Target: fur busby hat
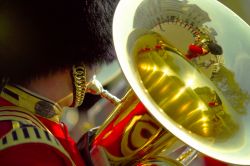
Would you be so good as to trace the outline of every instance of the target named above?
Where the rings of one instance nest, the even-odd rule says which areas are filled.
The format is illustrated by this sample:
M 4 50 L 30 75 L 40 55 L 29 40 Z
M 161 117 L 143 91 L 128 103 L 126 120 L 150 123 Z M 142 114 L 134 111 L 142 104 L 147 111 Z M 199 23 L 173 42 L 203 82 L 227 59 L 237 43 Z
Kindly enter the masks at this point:
M 114 58 L 114 52 L 112 40 L 112 21 L 115 8 L 119 0 L 6 0 L 0 2 L 0 78 L 6 78 L 12 82 L 16 83 L 25 82 L 37 77 L 72 66 L 76 64 L 83 63 L 87 66 L 92 66 L 99 63 L 112 61 Z

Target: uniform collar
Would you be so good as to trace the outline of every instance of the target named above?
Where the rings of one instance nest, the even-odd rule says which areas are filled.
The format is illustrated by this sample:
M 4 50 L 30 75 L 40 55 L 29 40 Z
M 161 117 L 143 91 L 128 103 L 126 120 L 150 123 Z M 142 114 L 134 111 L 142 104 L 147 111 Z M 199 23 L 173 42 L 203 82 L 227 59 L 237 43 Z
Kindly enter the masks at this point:
M 6 85 L 3 89 L 0 95 L 1 97 L 15 105 L 26 109 L 27 111 L 40 116 L 58 123 L 63 112 L 63 110 L 59 105 L 59 104 L 53 101 L 32 92 L 22 87 L 14 85 Z

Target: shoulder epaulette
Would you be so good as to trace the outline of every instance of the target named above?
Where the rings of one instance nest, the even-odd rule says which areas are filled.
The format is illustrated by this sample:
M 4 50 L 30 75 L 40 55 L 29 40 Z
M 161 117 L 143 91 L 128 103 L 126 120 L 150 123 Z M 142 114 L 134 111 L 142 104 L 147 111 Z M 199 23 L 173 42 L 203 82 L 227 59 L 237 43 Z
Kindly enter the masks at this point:
M 39 143 L 48 145 L 58 150 L 62 153 L 69 159 L 73 166 L 75 164 L 68 153 L 61 144 L 39 120 L 38 118 L 31 114 L 26 112 L 17 107 L 3 107 L 6 108 L 1 107 L 0 108 L 0 121 L 6 120 L 10 120 L 10 121 L 17 126 L 12 128 L 12 130 L 5 135 L 0 139 L 0 150 L 3 150 L 13 146 L 15 146 L 28 143 Z M 17 125 L 18 122 L 21 125 Z M 9 109 L 7 110 L 5 109 L 7 108 Z
M 47 131 L 44 130 L 36 127 L 31 126 L 29 127 L 24 127 L 16 129 L 10 132 L 1 139 L 0 140 L 0 150 L 3 150 L 13 146 L 16 146 L 21 144 L 32 143 L 39 143 L 48 145 L 58 150 L 62 153 L 71 161 L 72 165 L 75 165 L 71 158 L 67 152 L 57 139 Z
M 24 110 L 24 109 L 19 107 L 13 106 L 3 106 L 5 107 L 0 107 L 0 121 L 8 120 L 12 121 L 16 121 L 21 122 L 25 124 L 29 124 L 45 130 L 47 130 L 47 129 L 44 124 L 41 123 L 41 122 L 36 116 L 29 112 Z

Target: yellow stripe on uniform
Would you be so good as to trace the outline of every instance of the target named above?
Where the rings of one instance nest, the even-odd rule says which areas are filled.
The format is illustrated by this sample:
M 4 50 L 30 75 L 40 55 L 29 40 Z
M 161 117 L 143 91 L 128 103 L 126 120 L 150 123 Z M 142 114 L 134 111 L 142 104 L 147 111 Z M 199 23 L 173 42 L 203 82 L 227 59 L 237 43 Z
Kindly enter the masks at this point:
M 0 121 L 3 120 L 11 120 L 23 122 L 25 124 L 27 123 L 36 126 L 45 130 L 47 130 L 47 129 L 44 124 L 41 123 L 41 122 L 36 116 L 22 108 L 14 106 L 3 106 L 5 107 L 0 107 Z
M 72 164 L 74 166 L 75 166 L 75 164 L 68 153 L 61 144 L 38 118 L 31 113 L 25 111 L 25 109 L 19 107 L 13 106 L 3 106 L 5 107 L 0 107 L 0 121 L 8 120 L 12 122 L 13 129 L 5 135 L 0 139 L 0 150 L 3 150 L 13 146 L 16 146 L 21 144 L 30 143 L 39 143 L 48 145 L 58 150 L 67 157 Z M 25 125 L 33 125 L 31 126 L 26 126 L 22 128 L 20 128 L 20 123 L 24 124 Z
M 44 130 L 36 127 L 25 127 L 23 128 L 19 128 L 10 132 L 1 139 L 0 140 L 0 150 L 3 150 L 13 146 L 16 146 L 21 144 L 30 143 L 39 143 L 48 145 L 58 150 L 62 153 L 69 159 L 73 166 L 75 164 L 68 153 L 67 152 L 57 139 L 47 131 Z

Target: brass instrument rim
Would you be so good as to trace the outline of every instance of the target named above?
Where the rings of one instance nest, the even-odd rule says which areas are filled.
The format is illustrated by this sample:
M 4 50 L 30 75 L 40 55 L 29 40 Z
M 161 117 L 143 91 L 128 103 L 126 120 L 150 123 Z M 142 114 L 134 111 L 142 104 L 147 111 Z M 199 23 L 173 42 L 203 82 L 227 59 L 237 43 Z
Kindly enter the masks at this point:
M 160 108 L 154 103 L 149 102 L 150 97 L 135 76 L 137 72 L 131 68 L 133 63 L 131 59 L 129 59 L 128 46 L 128 37 L 135 29 L 133 19 L 136 12 L 137 8 L 144 0 L 121 0 L 116 10 L 113 22 L 113 31 L 114 43 L 119 63 L 125 76 L 132 88 L 136 94 L 146 107 L 149 111 L 163 126 L 177 137 L 187 144 L 201 152 L 219 160 L 225 161 L 226 162 L 245 165 L 249 165 L 250 163 L 249 157 L 245 157 L 237 158 L 232 155 L 232 156 L 224 154 L 221 150 L 216 149 L 200 142 L 197 138 L 191 137 L 189 133 L 183 132 L 182 126 L 179 126 L 175 124 L 172 119 L 166 116 L 162 116 L 162 113 L 158 109 Z M 204 10 L 207 6 L 214 6 L 215 12 L 219 10 L 228 14 L 228 17 L 237 18 L 239 23 L 238 27 L 243 26 L 249 26 L 231 11 L 220 3 L 216 1 L 212 2 L 208 0 L 200 1 L 190 0 L 188 1 L 198 3 Z M 137 36 L 138 36 L 146 32 L 142 30 L 138 32 Z M 250 156 L 249 150 L 247 155 Z M 208 5 L 206 6 L 202 6 L 203 4 Z M 242 147 L 238 147 L 239 149 Z

